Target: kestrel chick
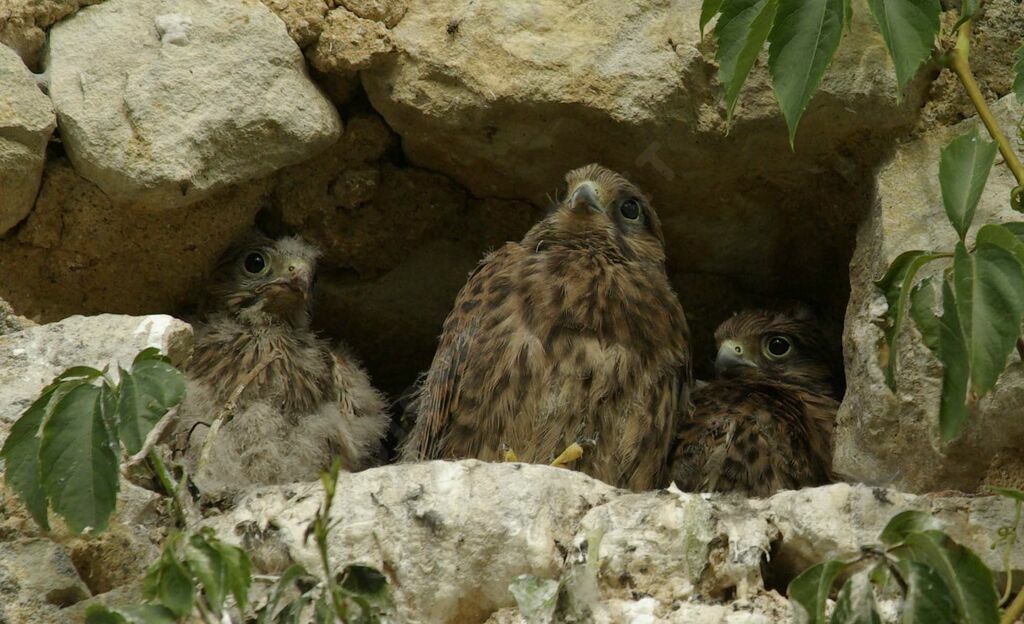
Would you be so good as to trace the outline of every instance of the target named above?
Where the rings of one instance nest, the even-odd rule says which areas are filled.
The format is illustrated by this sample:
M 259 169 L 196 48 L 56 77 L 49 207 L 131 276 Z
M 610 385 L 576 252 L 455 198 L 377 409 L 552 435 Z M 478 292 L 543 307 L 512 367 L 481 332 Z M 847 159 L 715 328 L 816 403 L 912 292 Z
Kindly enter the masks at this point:
M 738 491 L 748 496 L 765 497 L 779 490 L 826 484 L 833 480 L 831 470 L 833 425 L 838 404 L 833 395 L 833 378 L 826 339 L 812 315 L 802 308 L 783 312 L 757 310 L 739 313 L 723 323 L 714 334 L 719 348 L 716 364 L 717 380 L 695 392 L 692 418 L 682 421 L 670 473 L 677 486 L 684 491 Z
M 384 398 L 372 387 L 366 373 L 348 352 L 333 349 L 310 330 L 311 289 L 318 251 L 298 238 L 283 238 L 276 241 L 253 234 L 229 250 L 215 271 L 203 320 L 195 325 L 195 352 L 186 369 L 188 387 L 171 444 L 181 451 L 198 487 L 205 492 L 227 490 L 250 484 L 283 483 L 315 479 L 338 457 L 347 471 L 366 467 L 376 460 L 388 422 Z M 208 444 L 207 437 L 220 416 L 224 422 Z
M 512 448 L 523 462 L 548 462 L 576 440 L 594 441 L 574 467 L 609 483 L 638 490 L 656 487 L 665 475 L 666 461 L 681 410 L 685 413 L 691 379 L 689 333 L 684 312 L 666 277 L 664 243 L 658 216 L 642 193 L 622 176 L 595 164 L 568 173 L 568 196 L 519 243 L 509 243 L 485 257 L 463 287 L 447 320 L 431 367 L 413 403 L 416 421 L 401 453 L 404 460 L 451 458 L 502 459 L 504 448 Z

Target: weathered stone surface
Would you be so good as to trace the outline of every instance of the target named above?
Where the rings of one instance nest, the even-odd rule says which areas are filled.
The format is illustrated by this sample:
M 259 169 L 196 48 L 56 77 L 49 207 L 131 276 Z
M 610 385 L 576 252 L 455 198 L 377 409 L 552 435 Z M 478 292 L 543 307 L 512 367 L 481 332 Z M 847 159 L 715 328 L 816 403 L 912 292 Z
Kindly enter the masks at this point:
M 31 327 L 18 332 L 0 336 L 0 396 L 0 431 L 5 432 L 21 413 L 38 395 L 41 389 L 56 376 L 72 366 L 90 366 L 101 369 L 109 364 L 115 376 L 118 363 L 128 368 L 138 352 L 148 347 L 157 347 L 177 363 L 181 363 L 191 352 L 192 329 L 188 324 L 165 315 L 139 317 L 100 315 L 93 317 L 74 316 L 56 323 Z
M 0 43 L 14 49 L 21 57 L 27 66 L 34 71 L 38 71 L 42 58 L 42 53 L 46 43 L 46 29 L 59 20 L 74 13 L 81 7 L 101 2 L 104 0 L 0 0 Z
M 33 77 L 16 53 L 5 45 L 0 44 L 0 106 L 0 237 L 30 212 L 38 191 L 45 160 L 45 149 L 56 122 L 50 101 L 39 89 Z
M 300 48 L 304 48 L 317 40 L 323 27 L 324 21 L 328 11 L 328 4 L 326 0 L 262 0 L 285 24 L 289 34 Z
M 394 48 L 387 28 L 382 22 L 363 18 L 343 7 L 338 7 L 328 14 L 318 41 L 310 56 L 310 61 L 316 69 L 322 72 L 334 72 L 349 73 L 368 68 L 379 62 Z
M 43 322 L 56 320 L 72 314 L 114 312 L 134 315 L 178 310 L 184 301 L 193 301 L 205 276 L 229 242 L 251 227 L 267 190 L 267 180 L 235 186 L 182 210 L 155 210 L 150 206 L 115 202 L 90 182 L 79 176 L 65 159 L 49 160 L 36 206 L 17 234 L 0 240 L 0 292 L 19 313 Z
M 872 284 L 901 252 L 912 250 L 952 250 L 957 237 L 944 215 L 938 177 L 939 152 L 951 140 L 979 123 L 973 119 L 956 127 L 940 129 L 899 148 L 877 177 L 877 200 L 859 232 L 856 251 L 850 267 L 851 295 L 844 338 L 848 389 L 837 418 L 835 468 L 854 479 L 915 491 L 954 489 L 974 492 L 985 480 L 990 469 L 1005 475 L 1024 475 L 1021 451 L 1024 443 L 1024 366 L 1015 355 L 993 394 L 980 401 L 978 413 L 967 421 L 959 438 L 943 449 L 939 443 L 938 414 L 942 368 L 921 341 L 910 320 L 897 345 L 901 366 L 895 395 L 885 386 L 881 364 L 884 346 L 882 330 L 871 322 L 886 311 L 885 300 Z M 1009 208 L 1009 191 L 1017 185 L 1007 168 L 996 164 L 975 216 L 975 228 L 987 222 L 1020 221 L 1020 215 Z M 1001 100 L 996 110 L 1004 128 L 1014 127 L 1024 110 L 1011 96 Z M 1022 487 L 1024 483 L 1003 480 L 1002 485 Z M 1014 140 L 1019 153 L 1024 143 Z
M 331 144 L 341 131 L 337 112 L 307 77 L 301 52 L 288 36 L 283 23 L 256 0 L 179 1 L 113 0 L 81 11 L 51 28 L 47 59 L 51 95 L 58 114 L 63 142 L 77 170 L 112 197 L 142 201 L 152 206 L 172 207 L 197 202 L 215 189 L 264 175 L 312 156 Z
M 373 20 L 383 23 L 387 28 L 393 28 L 402 18 L 408 9 L 406 0 L 335 0 L 335 4 L 343 7 L 362 18 Z
M 55 624 L 65 621 L 59 610 L 85 600 L 90 596 L 89 590 L 79 577 L 66 551 L 59 545 L 47 539 L 32 538 L 0 542 L 0 622 L 30 622 L 42 624 Z
M 1013 502 L 997 497 L 932 497 L 846 484 L 782 493 L 765 500 L 747 500 L 730 496 L 682 494 L 676 490 L 635 494 L 617 490 L 575 472 L 543 466 L 462 461 L 395 465 L 342 476 L 333 509 L 340 521 L 331 534 L 328 550 L 334 564 L 364 563 L 385 571 L 395 594 L 400 621 L 417 622 L 519 622 L 509 585 L 521 574 L 562 582 L 563 606 L 598 622 L 647 621 L 765 624 L 789 620 L 790 612 L 784 599 L 767 587 L 783 587 L 807 566 L 830 557 L 855 557 L 861 545 L 877 544 L 880 531 L 892 516 L 909 508 L 933 512 L 950 536 L 973 549 L 994 569 L 1002 570 L 1001 553 L 990 548 L 999 527 L 1013 522 Z M 245 545 L 278 570 L 292 559 L 309 567 L 317 564 L 316 547 L 303 538 L 324 493 L 318 483 L 256 489 L 232 511 L 206 521 L 224 538 Z M 1008 555 L 1015 574 L 1024 571 L 1024 545 L 1018 543 Z
M 32 323 L 23 317 L 17 315 L 9 303 L 0 298 L 0 335 L 19 331 Z

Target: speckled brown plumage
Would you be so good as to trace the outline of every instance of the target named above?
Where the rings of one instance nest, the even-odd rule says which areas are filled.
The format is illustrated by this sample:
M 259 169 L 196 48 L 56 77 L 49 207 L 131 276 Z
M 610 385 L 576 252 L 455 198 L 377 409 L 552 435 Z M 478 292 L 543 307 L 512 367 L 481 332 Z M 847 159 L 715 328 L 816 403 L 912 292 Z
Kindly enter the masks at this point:
M 719 378 L 695 392 L 693 416 L 681 423 L 670 474 L 678 487 L 685 491 L 736 491 L 748 496 L 764 497 L 780 490 L 831 483 L 832 430 L 838 405 L 833 395 L 833 380 L 827 343 L 812 315 L 801 307 L 779 312 L 759 310 L 740 313 L 725 321 L 715 333 L 720 352 L 715 363 Z
M 275 241 L 253 234 L 231 248 L 213 275 L 202 320 L 195 325 L 195 352 L 186 369 L 188 387 L 171 445 L 182 453 L 201 490 L 231 489 L 253 483 L 279 483 L 314 479 L 338 456 L 346 470 L 362 469 L 378 458 L 381 440 L 388 423 L 384 401 L 354 358 L 343 349 L 333 349 L 309 329 L 310 290 L 318 251 L 295 237 Z M 200 451 L 213 420 L 234 397 L 236 406 L 217 435 L 205 464 L 196 475 Z
M 683 310 L 665 275 L 663 238 L 658 216 L 639 190 L 620 175 L 593 164 L 567 174 L 568 196 L 519 243 L 508 243 L 484 259 L 456 298 L 454 308 L 445 322 L 437 354 L 412 407 L 418 416 L 402 452 L 403 459 L 461 458 L 500 459 L 508 446 L 525 462 L 549 462 L 568 445 L 580 439 L 597 439 L 574 467 L 607 482 L 636 490 L 654 487 L 664 478 L 666 460 L 678 418 L 686 410 L 691 380 L 689 334 Z

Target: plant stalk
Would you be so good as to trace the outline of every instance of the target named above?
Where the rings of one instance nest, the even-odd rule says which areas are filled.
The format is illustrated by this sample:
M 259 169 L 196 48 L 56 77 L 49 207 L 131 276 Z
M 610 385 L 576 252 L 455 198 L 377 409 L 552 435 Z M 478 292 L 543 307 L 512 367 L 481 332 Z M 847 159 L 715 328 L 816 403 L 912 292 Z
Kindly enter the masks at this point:
M 1002 617 L 1001 624 L 1014 624 L 1024 613 L 1024 588 L 1017 595 L 1012 604 L 1007 608 Z
M 973 20 L 967 20 L 959 27 L 955 46 L 948 56 L 949 67 L 956 73 L 970 99 L 991 137 L 995 140 L 1007 166 L 1017 180 L 1018 185 L 1024 186 L 1024 167 L 1014 151 L 1006 135 L 1002 130 L 987 104 L 970 67 L 970 34 Z
M 188 518 L 183 504 L 180 499 L 180 491 L 159 455 L 154 448 L 149 450 L 148 457 L 153 466 L 154 471 L 161 485 L 170 496 L 177 521 L 183 527 L 188 527 Z

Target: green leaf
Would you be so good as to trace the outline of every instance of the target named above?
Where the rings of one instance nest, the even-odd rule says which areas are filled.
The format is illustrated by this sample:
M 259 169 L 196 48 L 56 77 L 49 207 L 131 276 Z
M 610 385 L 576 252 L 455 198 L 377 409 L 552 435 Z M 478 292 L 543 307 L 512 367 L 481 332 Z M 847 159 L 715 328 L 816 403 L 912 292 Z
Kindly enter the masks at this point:
M 365 601 L 367 606 L 373 610 L 380 612 L 393 608 L 393 603 L 387 578 L 377 569 L 361 565 L 349 565 L 342 571 L 341 588 L 352 595 L 360 597 Z
M 847 580 L 838 594 L 835 607 L 832 614 L 831 624 L 881 624 L 881 619 L 878 613 L 873 587 L 868 577 L 870 571 L 864 571 L 853 576 Z
M 80 384 L 64 395 L 54 407 L 52 413 L 43 425 L 39 459 L 43 486 L 55 512 L 63 517 L 73 532 L 80 533 L 89 528 L 97 532 L 104 530 L 115 505 L 119 485 L 118 456 L 115 448 L 116 440 L 111 437 L 103 418 L 104 402 L 110 395 L 96 386 Z
M 888 349 L 886 365 L 884 370 L 886 382 L 890 389 L 895 391 L 899 364 L 897 342 L 907 309 L 907 305 L 916 275 L 921 268 L 932 261 L 948 257 L 948 254 L 915 250 L 903 253 L 895 259 L 883 277 L 875 282 L 875 286 L 885 295 L 888 305 L 887 316 L 878 323 L 884 333 Z
M 184 617 L 192 611 L 195 601 L 196 587 L 188 571 L 176 555 L 177 546 L 180 541 L 180 534 L 173 534 L 166 542 L 161 556 L 149 569 L 144 579 L 143 590 L 146 598 L 158 600 L 178 617 Z
M 92 367 L 80 366 L 76 366 L 66 370 L 54 379 L 54 384 L 64 381 L 91 381 L 102 376 L 103 372 Z
M 312 601 L 308 594 L 303 594 L 285 605 L 277 615 L 274 620 L 275 624 L 300 624 L 303 622 L 302 615 L 306 608 Z
M 227 567 L 219 551 L 206 540 L 206 533 L 190 535 L 185 550 L 185 560 L 194 577 L 202 583 L 203 591 L 208 603 L 217 615 L 221 615 L 228 590 Z
M 798 576 L 789 584 L 787 593 L 794 606 L 794 611 L 798 621 L 808 624 L 826 624 L 825 611 L 826 603 L 833 584 L 838 574 L 848 566 L 842 561 L 831 560 L 810 567 Z
M 1010 488 L 990 487 L 993 492 L 1021 503 L 1024 503 L 1024 491 Z
M 247 604 L 249 589 L 252 581 L 251 568 L 251 562 L 246 552 L 239 548 L 213 538 L 209 541 L 220 554 L 225 566 L 227 585 L 237 604 L 243 610 Z
M 996 143 L 982 140 L 976 127 L 969 132 L 955 139 L 943 149 L 940 158 L 939 177 L 945 210 L 951 223 L 963 242 L 973 220 L 975 211 L 995 160 L 997 149 Z
M 543 578 L 529 574 L 524 574 L 516 577 L 509 585 L 509 589 L 523 618 L 528 622 L 536 624 L 548 624 L 554 621 L 555 611 L 557 607 L 560 585 L 557 580 Z
M 799 121 L 833 56 L 840 42 L 844 17 L 843 0 L 779 0 L 779 6 L 774 25 L 769 36 L 769 69 L 772 76 L 775 94 L 788 125 L 790 143 L 792 148 Z
M 717 42 L 716 59 L 719 64 L 719 78 L 724 87 L 727 113 L 727 119 L 730 123 L 741 89 L 767 38 L 780 0 L 725 0 L 721 7 L 721 14 L 716 24 L 714 31 Z
M 954 260 L 954 286 L 960 322 L 968 349 L 970 377 L 973 392 L 980 398 L 990 391 L 1005 368 L 1007 358 L 1016 345 L 1024 312 L 1024 269 L 1015 255 L 996 245 L 984 243 L 977 245 L 974 254 L 969 254 L 961 242 L 957 247 Z
M 976 624 L 999 624 L 998 598 L 991 571 L 971 550 L 957 543 L 940 531 L 928 530 L 907 535 L 902 545 L 890 552 L 898 558 L 920 563 L 932 568 L 946 585 L 960 621 Z M 939 600 L 930 593 L 928 598 L 933 601 Z
M 986 224 L 979 229 L 976 238 L 976 244 L 988 244 L 998 246 L 1014 254 L 1020 262 L 1024 263 L 1024 227 L 1024 223 L 1009 223 L 1005 224 Z
M 934 516 L 926 512 L 911 510 L 899 513 L 890 520 L 880 535 L 880 540 L 884 543 L 891 546 L 903 542 L 907 536 L 913 533 L 928 530 L 940 529 L 942 525 Z
M 950 32 L 955 33 L 963 23 L 972 18 L 978 9 L 979 0 L 961 0 L 961 16 L 951 29 Z
M 904 561 L 900 567 L 907 587 L 904 597 L 901 624 L 953 624 L 955 607 L 948 587 L 939 574 L 931 566 L 915 561 Z
M 915 76 L 922 63 L 930 57 L 940 28 L 939 19 L 941 11 L 939 0 L 868 0 L 868 5 L 881 31 L 896 71 L 898 84 L 900 91 Z
M 704 0 L 702 3 L 701 12 L 699 20 L 699 28 L 703 38 L 705 28 L 714 16 L 719 13 L 723 0 Z
M 313 620 L 313 624 L 335 624 L 336 621 L 346 621 L 347 624 L 347 618 L 342 619 L 342 614 L 335 614 L 334 609 L 328 595 L 325 591 L 319 598 L 314 605 Z
M 290 590 L 297 580 L 309 576 L 305 568 L 299 564 L 292 564 L 284 572 L 273 587 L 265 605 L 258 612 L 258 618 L 256 624 L 271 624 L 281 597 Z M 287 606 L 282 611 L 286 610 Z
M 941 332 L 939 318 L 935 315 L 936 302 L 934 277 L 929 277 L 922 280 L 912 288 L 910 299 L 911 303 L 910 312 L 921 335 L 923 343 L 937 356 L 941 345 Z
M 38 399 L 31 404 L 13 425 L 0 453 L 6 463 L 5 472 L 5 481 L 19 496 L 38 525 L 45 530 L 49 530 L 47 514 L 47 498 L 41 482 L 39 457 L 40 441 L 39 432 L 48 410 L 48 406 L 58 386 L 52 384 L 46 388 Z
M 86 611 L 86 624 L 175 624 L 178 620 L 170 610 L 161 605 L 141 605 L 111 609 L 103 605 L 93 604 Z
M 148 434 L 160 419 L 164 417 L 170 409 L 180 403 L 185 393 L 185 384 L 183 375 L 156 352 L 156 356 L 147 350 L 140 353 L 133 364 L 131 372 L 127 373 L 122 368 L 121 376 L 118 411 L 120 416 L 119 427 L 123 444 L 130 454 L 137 453 L 142 447 Z
M 1015 61 L 1013 68 L 1015 77 L 1012 89 L 1019 103 L 1024 105 L 1024 44 L 1015 52 Z

